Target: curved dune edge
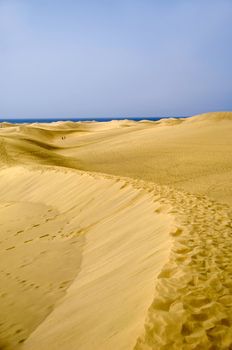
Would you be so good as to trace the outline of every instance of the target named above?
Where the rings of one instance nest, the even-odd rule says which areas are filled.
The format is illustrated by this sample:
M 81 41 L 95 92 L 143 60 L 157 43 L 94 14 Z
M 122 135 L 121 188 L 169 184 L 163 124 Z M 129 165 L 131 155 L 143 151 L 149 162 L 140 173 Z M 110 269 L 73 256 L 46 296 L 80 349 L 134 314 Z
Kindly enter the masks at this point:
M 135 187 L 142 188 L 156 196 L 163 205 L 171 206 L 169 213 L 175 216 L 176 226 L 171 233 L 174 239 L 169 260 L 163 267 L 157 279 L 155 287 L 155 296 L 147 314 L 143 333 L 138 337 L 134 350 L 162 350 L 170 349 L 177 350 L 182 349 L 186 350 L 199 349 L 230 349 L 232 345 L 232 270 L 231 266 L 232 244 L 232 213 L 229 205 L 219 203 L 201 195 L 195 195 L 181 191 L 177 191 L 166 186 L 158 186 L 146 181 L 136 180 L 131 180 Z
M 7 234 L 2 243 L 2 271 L 5 276 L 3 291 L 9 301 L 8 305 L 4 299 L 0 299 L 4 322 L 1 329 L 1 346 L 5 349 L 42 349 L 74 349 L 113 348 L 128 349 L 134 346 L 138 334 L 142 332 L 147 310 L 153 298 L 154 290 L 154 280 L 169 257 L 171 243 L 169 234 L 174 224 L 174 219 L 153 195 L 139 188 L 135 188 L 129 180 L 89 174 L 64 168 L 46 167 L 33 167 L 29 168 L 15 166 L 0 170 L 1 181 L 0 185 L 1 199 L 0 214 L 6 216 Z M 7 215 L 12 215 L 19 229 L 15 234 L 15 226 L 10 227 Z
M 232 323 L 232 281 L 232 271 L 230 263 L 232 244 L 231 227 L 231 212 L 227 205 L 218 203 L 203 196 L 198 196 L 169 189 L 167 186 L 157 186 L 149 182 L 127 178 L 120 178 L 120 181 L 124 181 L 134 187 L 146 192 L 162 205 L 155 209 L 157 213 L 168 209 L 170 214 L 175 216 L 176 225 L 172 225 L 171 235 L 174 239 L 169 260 L 162 269 L 155 284 L 154 297 L 147 314 L 144 329 L 132 348 L 136 349 L 209 349 L 213 347 L 221 349 L 228 349 L 232 343 L 231 327 Z M 39 348 L 45 332 L 50 332 L 54 324 L 48 318 L 25 343 L 22 349 L 37 349 L 37 343 Z M 96 349 L 127 349 L 132 347 L 123 347 L 120 342 L 109 344 L 102 339 L 100 345 L 95 338 L 89 348 Z M 59 327 L 56 331 L 56 337 L 50 336 L 49 349 L 58 349 L 54 344 L 58 344 L 58 340 L 63 340 L 62 348 L 66 349 L 64 334 L 57 337 Z M 119 179 L 117 176 L 94 174 L 96 178 Z M 75 349 L 76 343 L 71 344 L 69 338 L 67 349 Z M 123 339 L 123 331 L 115 339 Z M 86 345 L 82 349 L 89 349 Z M 64 321 L 62 316 L 60 322 Z M 91 334 L 90 329 L 87 334 Z
M 155 297 L 148 311 L 143 334 L 138 339 L 134 350 L 155 349 L 229 349 L 232 345 L 232 270 L 231 266 L 232 242 L 232 215 L 227 205 L 220 204 L 203 197 L 191 195 L 187 195 L 173 191 L 171 201 L 175 203 L 176 213 L 179 223 L 179 228 L 172 233 L 175 238 L 169 261 L 164 267 L 158 277 L 158 282 L 156 286 Z
M 21 341 L 31 335 L 21 348 L 29 350 L 40 349 L 117 349 L 229 349 L 232 345 L 232 301 L 231 238 L 232 234 L 231 213 L 228 206 L 215 202 L 224 199 L 228 191 L 228 203 L 231 203 L 230 181 L 230 122 L 232 113 L 211 113 L 187 119 L 175 126 L 176 121 L 149 123 L 161 127 L 136 131 L 140 124 L 135 124 L 135 134 L 128 128 L 122 128 L 124 138 L 113 141 L 114 129 L 108 139 L 108 123 L 78 124 L 78 132 L 73 134 L 76 123 L 61 123 L 46 126 L 46 131 L 35 126 L 5 128 L 0 139 L 0 162 L 10 167 L 5 173 L 5 181 L 1 175 L 1 198 L 3 205 L 0 209 L 19 219 L 22 212 L 29 212 L 31 226 L 41 223 L 39 227 L 23 227 L 28 234 L 36 238 L 32 243 L 20 242 L 21 232 L 17 237 L 19 244 L 13 249 L 13 244 L 7 245 L 4 254 L 9 255 L 21 251 L 28 254 L 32 251 L 56 250 L 59 245 L 62 260 L 54 256 L 52 264 L 43 256 L 43 269 L 50 267 L 52 271 L 60 272 L 64 256 L 72 256 L 66 272 L 56 276 L 52 288 L 47 285 L 43 292 L 33 290 L 36 284 L 17 270 L 17 281 L 13 282 L 14 273 L 10 274 L 7 263 L 4 271 L 6 283 L 22 283 L 25 292 L 33 289 L 32 303 L 40 305 L 41 296 L 53 294 L 52 298 L 44 301 L 49 310 L 41 308 L 42 315 L 29 331 L 18 333 L 18 325 L 10 323 L 4 334 L 8 332 L 17 340 Z M 122 327 L 118 333 L 113 326 L 103 335 L 102 330 L 107 329 L 107 312 L 110 319 L 124 309 L 127 315 L 133 315 L 137 308 L 129 310 L 125 301 L 109 316 L 109 309 L 99 308 L 107 298 L 102 298 L 97 287 L 87 300 L 94 300 L 95 294 L 100 296 L 96 303 L 97 309 L 92 308 L 92 302 L 85 303 L 88 310 L 88 322 L 81 322 L 82 332 L 78 332 L 74 322 L 71 327 L 68 321 L 73 315 L 72 295 L 76 295 L 76 285 L 82 267 L 86 267 L 82 253 L 91 242 L 93 248 L 96 242 L 91 236 L 95 229 L 89 222 L 90 218 L 112 211 L 105 223 L 100 220 L 103 230 L 98 230 L 102 236 L 98 247 L 86 250 L 85 262 L 109 236 L 103 233 L 110 231 L 112 216 L 117 224 L 114 206 L 108 204 L 111 199 L 124 208 L 122 219 L 126 217 L 124 210 L 129 207 L 135 213 L 128 216 L 128 227 L 132 224 L 137 233 L 137 220 L 144 233 L 145 221 L 158 230 L 157 221 L 164 215 L 163 235 L 166 231 L 162 260 L 160 265 L 150 263 L 149 292 L 149 296 L 142 295 L 138 302 L 132 299 L 132 305 L 139 305 L 143 301 L 144 308 L 140 315 L 137 329 L 133 332 L 119 320 L 115 323 Z M 172 146 L 172 135 L 176 133 L 179 140 L 201 141 L 198 148 L 184 148 L 184 141 L 180 148 L 182 153 L 189 156 L 191 161 L 183 158 L 183 166 L 177 173 L 182 174 L 183 168 L 187 168 L 186 180 L 192 171 L 191 165 L 200 159 L 197 154 L 203 153 L 201 168 L 207 160 L 206 176 L 203 180 L 203 189 L 209 186 L 208 192 L 199 192 L 199 177 L 190 181 L 190 185 L 179 189 L 210 194 L 217 184 L 217 195 L 212 195 L 213 201 L 204 196 L 192 194 L 149 183 L 146 164 L 138 162 L 129 153 L 124 157 L 127 147 L 133 147 L 133 154 L 140 160 L 146 159 L 150 165 L 152 158 L 145 152 L 139 155 L 139 150 L 146 140 L 154 140 L 155 130 L 164 133 Z M 112 157 L 111 150 L 118 151 L 121 146 L 121 158 L 116 160 L 117 169 L 121 166 L 118 176 L 75 171 L 69 168 L 80 168 L 87 156 L 87 162 L 83 169 L 106 172 Z M 166 160 L 161 159 L 166 165 L 168 184 L 172 184 L 170 175 L 176 166 L 172 159 L 176 152 L 172 147 L 171 157 Z M 37 237 L 38 231 L 49 228 L 49 220 L 60 228 L 54 227 L 57 237 Z M 139 282 L 128 285 L 131 298 L 143 287 L 145 274 L 140 274 Z M 146 254 L 137 251 L 139 259 L 146 256 L 155 245 L 151 244 L 154 234 L 145 246 Z M 131 195 L 145 210 L 137 210 L 129 201 Z M 82 188 L 86 196 L 77 201 L 80 192 L 77 185 L 82 177 Z M 124 178 L 119 175 L 140 176 L 140 172 L 146 181 Z M 167 264 L 170 246 L 169 232 L 175 238 Z M 88 134 L 91 128 L 100 130 L 99 137 Z M 98 156 L 103 150 L 109 150 L 108 156 L 104 155 L 102 164 Z M 29 176 L 26 181 L 18 176 L 20 171 Z M 14 300 L 20 306 L 20 289 Z M 132 266 L 138 260 L 134 258 L 124 266 Z M 132 160 L 126 172 L 125 158 Z M 158 166 L 151 168 L 152 175 L 158 173 Z M 219 172 L 215 175 L 216 168 L 226 170 L 225 174 Z M 82 221 L 85 217 L 85 230 L 80 223 L 80 212 Z M 5 243 L 11 243 L 10 229 Z M 134 246 L 130 249 L 123 249 L 124 254 L 134 250 Z M 76 201 L 80 209 L 84 204 L 83 210 L 76 212 Z M 109 276 L 119 273 L 120 269 L 115 269 Z M 83 142 L 85 134 L 90 137 L 89 141 Z M 165 221 L 170 219 L 172 223 L 168 228 Z M 216 152 L 210 159 L 213 163 L 209 163 L 209 154 Z M 119 231 L 127 225 L 121 222 Z M 68 310 L 67 314 L 63 301 L 67 302 Z M 98 318 L 99 310 L 106 314 Z M 68 279 L 64 276 L 68 271 L 71 275 Z M 107 268 L 112 259 L 103 265 Z M 80 308 L 74 313 L 79 317 Z M 30 164 L 42 164 L 36 168 Z M 79 253 L 76 261 L 75 248 Z M 118 258 L 115 266 L 122 263 Z M 89 284 L 95 286 L 94 278 Z M 109 251 L 118 246 L 118 241 Z M 97 282 L 107 281 L 104 277 Z M 208 147 L 204 153 L 203 144 Z M 154 226 L 148 221 L 154 219 Z M 36 244 L 31 250 L 29 244 Z M 94 265 L 91 273 L 95 276 Z M 82 284 L 86 281 L 83 273 Z M 16 166 L 24 164 L 24 169 Z M 63 325 L 68 332 L 63 333 Z M 68 280 L 67 286 L 61 283 Z M 64 290 L 58 293 L 59 286 Z M 157 148 L 153 147 L 152 156 Z M 65 142 L 60 136 L 65 135 Z M 106 128 L 105 134 L 100 131 Z M 165 146 L 162 140 L 161 149 Z M 155 166 L 158 158 L 156 153 Z M 196 176 L 200 174 L 197 168 Z M 87 246 L 85 239 L 88 235 Z M 3 290 L 2 297 L 6 297 Z

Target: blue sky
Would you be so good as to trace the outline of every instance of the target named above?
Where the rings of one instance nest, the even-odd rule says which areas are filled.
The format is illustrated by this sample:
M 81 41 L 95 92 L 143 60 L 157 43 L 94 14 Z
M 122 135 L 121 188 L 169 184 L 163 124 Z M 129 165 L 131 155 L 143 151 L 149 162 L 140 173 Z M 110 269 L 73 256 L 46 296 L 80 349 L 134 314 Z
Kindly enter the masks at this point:
M 78 117 L 150 117 L 168 115 L 191 115 L 207 111 L 232 110 L 232 0 L 79 0 L 0 0 L 0 118 Z

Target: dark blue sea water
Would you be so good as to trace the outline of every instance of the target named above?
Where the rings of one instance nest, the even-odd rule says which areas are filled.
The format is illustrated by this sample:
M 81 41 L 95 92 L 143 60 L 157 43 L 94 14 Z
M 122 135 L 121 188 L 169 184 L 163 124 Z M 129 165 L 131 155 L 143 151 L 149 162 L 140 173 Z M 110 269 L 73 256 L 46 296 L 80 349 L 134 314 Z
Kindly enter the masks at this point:
M 153 117 L 149 118 L 143 117 L 138 117 L 130 118 L 132 117 L 126 118 L 127 117 L 123 118 L 66 118 L 37 118 L 31 119 L 27 118 L 15 119 L 6 119 L 0 118 L 0 122 L 18 123 L 22 124 L 23 123 L 50 123 L 60 121 L 71 121 L 75 122 L 84 121 L 92 121 L 105 122 L 115 120 L 122 120 L 126 119 L 136 121 L 144 120 L 157 121 L 164 118 L 172 118 L 170 117 Z M 180 118 L 186 118 L 188 117 L 184 116 Z

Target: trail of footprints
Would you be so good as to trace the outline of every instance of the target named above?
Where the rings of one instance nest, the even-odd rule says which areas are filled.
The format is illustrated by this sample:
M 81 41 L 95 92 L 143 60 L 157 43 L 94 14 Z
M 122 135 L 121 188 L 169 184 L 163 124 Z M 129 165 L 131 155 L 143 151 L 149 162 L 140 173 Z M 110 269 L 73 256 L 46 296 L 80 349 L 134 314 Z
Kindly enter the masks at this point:
M 43 215 L 38 223 L 34 223 L 22 229 L 16 231 L 12 230 L 7 230 L 8 233 L 4 240 L 1 240 L 0 243 L 5 245 L 5 251 L 9 251 L 17 248 L 17 245 L 8 245 L 7 247 L 7 242 L 11 240 L 14 236 L 19 236 L 19 240 L 17 241 L 19 245 L 27 243 L 31 243 L 36 240 L 41 239 L 50 239 L 48 240 L 71 238 L 77 237 L 82 234 L 85 230 L 81 228 L 71 229 L 67 228 L 71 223 L 73 219 L 76 220 L 76 215 L 70 209 L 69 213 L 66 213 L 63 214 L 64 217 L 68 214 L 68 215 L 64 220 L 59 222 L 60 229 L 54 233 L 48 230 L 49 233 L 45 233 L 38 235 L 35 229 L 38 228 L 42 228 L 42 231 L 46 232 L 46 224 L 51 221 L 55 221 L 59 216 L 60 218 L 60 213 L 58 213 L 51 208 L 49 208 L 46 212 L 52 216 Z M 8 203 L 3 206 L 8 207 L 11 205 Z M 25 238 L 28 237 L 28 239 Z
M 8 229 L 3 236 L 4 238 L 1 242 L 1 252 L 5 254 L 9 263 L 15 256 L 15 252 L 19 257 L 19 263 L 13 274 L 7 269 L 7 265 L 1 266 L 0 273 L 1 278 L 0 295 L 1 312 L 0 317 L 0 348 L 13 349 L 17 344 L 21 344 L 28 336 L 28 331 L 24 324 L 19 322 L 12 323 L 11 311 L 17 310 L 19 301 L 15 298 L 15 289 L 21 297 L 34 294 L 34 298 L 47 298 L 47 296 L 57 294 L 63 295 L 64 292 L 73 281 L 65 276 L 58 282 L 50 282 L 46 284 L 41 281 L 38 284 L 36 273 L 34 279 L 28 277 L 27 270 L 33 266 L 34 259 L 40 259 L 39 256 L 47 255 L 53 249 L 53 242 L 65 240 L 69 240 L 70 247 L 77 243 L 76 237 L 83 231 L 78 228 L 73 230 L 72 220 L 76 218 L 73 212 L 71 211 L 63 215 L 48 207 L 47 212 L 40 216 L 28 225 L 26 221 L 20 224 L 20 228 L 15 232 L 15 228 Z M 30 244 L 34 243 L 36 247 L 41 247 L 28 258 L 27 253 L 23 254 L 17 251 L 25 244 Z M 59 220 L 59 231 L 51 230 L 52 226 L 47 225 L 52 221 L 54 221 Z M 49 309 L 46 313 L 50 313 L 54 306 L 52 303 L 46 307 Z M 0 203 L 1 207 L 10 207 L 10 204 Z M 9 317 L 7 316 L 7 309 L 9 313 Z
M 155 194 L 160 196 L 164 204 L 172 203 L 172 211 L 175 215 L 179 224 L 171 233 L 173 237 L 173 245 L 170 256 L 169 262 L 165 265 L 158 278 L 153 302 L 148 311 L 144 333 L 137 341 L 135 349 L 174 350 L 206 349 L 215 350 L 232 349 L 232 223 L 232 215 L 227 205 L 219 204 L 206 198 L 169 190 L 168 188 L 152 186 Z
M 176 217 L 176 226 L 170 233 L 173 238 L 173 243 L 170 255 L 169 261 L 163 268 L 156 283 L 154 300 L 148 311 L 144 328 L 144 333 L 137 339 L 134 350 L 232 350 L 232 219 L 232 213 L 229 207 L 225 204 L 218 203 L 202 195 L 195 195 L 174 190 L 166 186 L 161 186 L 141 180 L 136 180 L 125 177 L 119 177 L 107 174 L 87 173 L 96 179 L 101 178 L 122 182 L 121 190 L 127 186 L 132 186 L 151 195 L 154 201 L 162 204 L 154 210 L 156 214 L 168 212 Z
M 39 298 L 43 294 L 45 295 L 52 292 L 56 290 L 60 290 L 61 292 L 65 289 L 71 284 L 71 280 L 67 280 L 56 283 L 50 283 L 46 285 L 41 285 L 29 279 L 23 279 L 22 276 L 13 274 L 12 273 L 1 270 L 1 280 L 4 281 L 11 280 L 15 286 L 18 284 L 17 290 L 21 293 L 30 292 L 37 293 Z M 17 322 L 11 323 L 6 319 L 0 319 L 0 328 L 1 340 L 0 345 L 7 349 L 13 349 L 11 341 L 8 345 L 7 338 L 13 336 L 15 344 L 20 344 L 24 342 L 28 336 L 28 332 L 22 324 Z M 9 310 L 14 309 L 17 304 L 17 300 L 12 300 L 11 295 L 4 291 L 4 283 L 1 287 L 0 299 L 4 299 L 4 303 Z M 50 313 L 55 306 L 52 304 L 47 306 L 47 313 Z M 3 339 L 5 339 L 5 343 L 2 343 Z M 42 288 L 42 294 L 40 293 Z
M 158 277 L 153 302 L 148 311 L 146 319 L 144 333 L 138 338 L 134 350 L 197 350 L 204 349 L 215 350 L 232 349 L 232 265 L 231 261 L 232 253 L 232 216 L 228 207 L 210 200 L 202 196 L 197 196 L 172 190 L 165 186 L 157 186 L 152 183 L 124 178 L 119 179 L 108 174 L 103 177 L 122 182 L 122 189 L 128 185 L 132 186 L 148 193 L 154 198 L 154 202 L 159 201 L 162 205 L 154 210 L 156 214 L 166 211 L 175 215 L 177 224 L 171 233 L 173 240 L 173 244 L 169 261 L 163 268 Z M 58 236 L 63 239 L 77 235 L 82 234 L 82 230 L 64 232 L 62 228 L 56 235 L 45 233 L 38 239 L 54 239 Z M 21 285 L 27 288 L 41 288 L 35 282 L 24 280 L 18 276 L 14 276 Z M 18 329 L 16 325 L 7 325 L 20 335 L 19 342 L 23 341 L 22 330 Z M 32 227 L 19 231 L 15 235 L 22 235 L 26 237 L 25 233 Z M 9 246 L 5 248 L 10 254 L 17 246 Z M 69 281 L 63 281 L 57 288 L 65 288 Z M 38 237 L 25 239 L 23 243 L 28 244 Z M 1 291 L 0 298 L 7 298 L 6 292 Z M 8 278 L 12 278 L 7 272 L 1 271 Z M 66 224 L 72 220 L 72 214 Z M 52 216 L 44 220 L 53 220 Z M 96 178 L 103 175 L 92 175 Z M 39 225 L 35 223 L 34 230 Z M 27 265 L 22 263 L 21 268 Z
M 9 272 L 7 272 L 3 270 L 0 271 L 2 278 L 4 275 L 4 277 L 12 280 L 15 281 L 19 284 L 21 284 L 24 289 L 27 288 L 31 288 L 36 289 L 43 288 L 48 290 L 49 291 L 54 289 L 61 289 L 66 287 L 71 281 L 69 280 L 63 281 L 58 283 L 54 285 L 54 283 L 50 283 L 46 286 L 42 286 L 38 284 L 37 283 L 27 279 L 23 279 L 22 276 L 13 275 Z M 7 293 L 3 292 L 4 286 L 1 292 L 0 297 L 4 297 L 3 298 L 7 296 Z M 22 268 L 30 264 L 29 262 L 28 264 L 22 265 L 19 267 Z
M 6 242 L 11 240 L 11 237 L 16 236 L 20 236 L 25 238 L 29 236 L 33 235 L 32 239 L 31 237 L 25 240 L 19 239 L 19 244 L 26 243 L 30 243 L 36 240 L 45 238 L 51 240 L 57 239 L 60 238 L 69 238 L 74 237 L 79 235 L 84 230 L 78 229 L 73 231 L 63 232 L 65 227 L 69 224 L 72 219 L 76 219 L 76 217 L 71 218 L 71 220 L 65 220 L 61 226 L 60 230 L 54 233 L 50 232 L 52 230 L 48 230 L 49 233 L 45 233 L 38 235 L 37 234 L 34 229 L 39 228 L 41 228 L 46 232 L 46 224 L 51 221 L 56 219 L 58 215 L 56 214 L 55 216 L 49 217 L 44 216 L 42 217 L 40 222 L 27 227 L 24 229 L 17 230 L 15 234 L 15 232 L 12 233 L 9 229 L 7 238 L 4 239 L 4 241 L 0 241 L 0 243 L 6 243 Z M 15 245 L 11 245 L 13 246 L 6 246 L 5 250 L 7 251 L 10 250 L 14 249 L 18 246 Z

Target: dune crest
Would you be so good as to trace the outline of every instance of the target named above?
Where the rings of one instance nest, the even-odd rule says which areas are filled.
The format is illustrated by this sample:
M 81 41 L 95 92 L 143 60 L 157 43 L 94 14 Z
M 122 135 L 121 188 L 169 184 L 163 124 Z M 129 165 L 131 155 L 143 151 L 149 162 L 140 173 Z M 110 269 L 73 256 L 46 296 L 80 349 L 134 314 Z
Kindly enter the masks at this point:
M 224 111 L 226 112 L 211 112 L 198 115 L 195 116 L 191 118 L 185 120 L 188 122 L 203 121 L 213 122 L 212 121 L 232 121 L 232 112 Z
M 138 340 L 134 350 L 155 349 L 210 349 L 214 347 L 220 349 L 229 349 L 232 343 L 232 316 L 231 312 L 232 304 L 232 271 L 230 261 L 232 250 L 232 214 L 230 209 L 225 205 L 211 201 L 205 197 L 197 197 L 193 195 L 173 192 L 171 200 L 176 211 L 176 217 L 179 223 L 178 228 L 172 232 L 174 240 L 169 261 L 163 268 L 158 278 L 155 297 L 149 309 L 145 325 L 145 331 Z
M 160 350 L 229 349 L 232 345 L 232 276 L 231 261 L 232 233 L 231 192 L 232 170 L 231 112 L 221 112 L 197 116 L 187 119 L 173 119 L 155 122 L 145 122 L 117 121 L 100 123 L 68 122 L 16 125 L 4 124 L 0 131 L 0 223 L 1 273 L 0 306 L 1 310 L 0 331 L 0 348 L 8 350 L 38 350 L 42 348 L 52 350 L 86 350 L 111 349 Z
M 149 195 L 124 181 L 85 174 L 74 171 L 56 168 L 28 169 L 16 166 L 0 170 L 1 212 L 6 221 L 1 223 L 8 236 L 3 235 L 1 244 L 3 284 L 1 292 L 4 298 L 0 299 L 1 310 L 4 321 L 1 326 L 1 340 L 6 349 L 16 349 L 18 344 L 23 343 L 30 333 L 37 329 L 25 343 L 25 348 L 38 349 L 42 346 L 51 349 L 76 347 L 85 349 L 92 348 L 93 338 L 98 346 L 119 346 L 126 349 L 133 346 L 137 335 L 142 329 L 147 309 L 152 300 L 154 287 L 154 279 L 161 269 L 164 260 L 168 260 L 170 245 L 169 233 L 173 225 L 172 216 L 163 210 L 159 211 L 160 204 Z M 98 321 L 99 317 L 103 321 L 101 326 Z M 139 286 L 138 290 L 133 289 L 135 285 Z M 92 323 L 91 329 L 85 326 Z M 8 220 L 13 215 L 14 221 Z M 12 179 L 15 183 L 12 189 Z M 111 333 L 111 338 L 105 343 Z

